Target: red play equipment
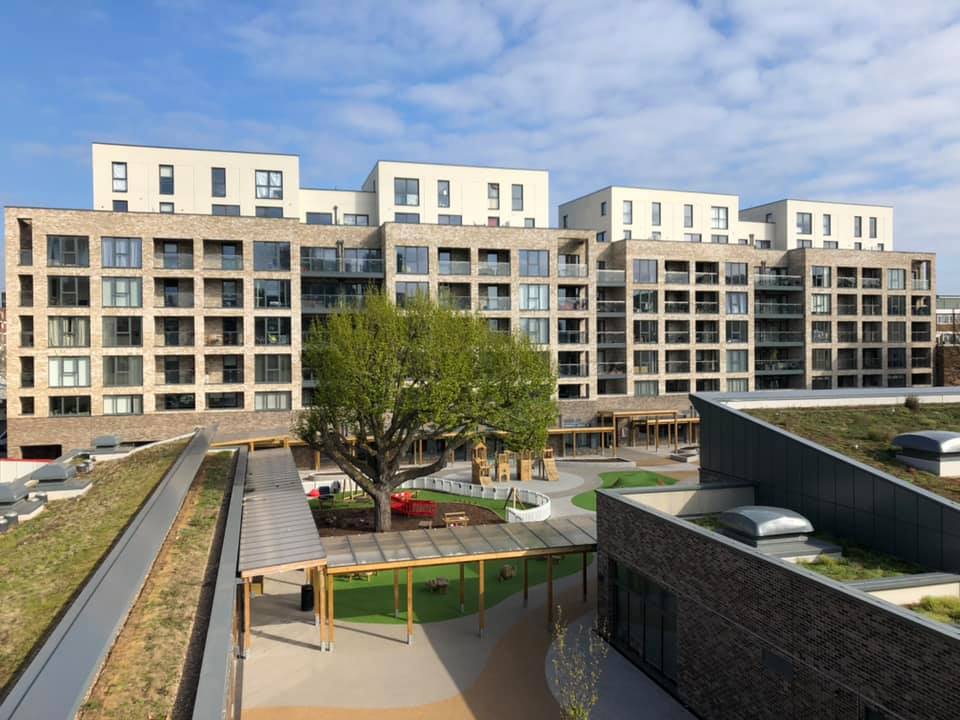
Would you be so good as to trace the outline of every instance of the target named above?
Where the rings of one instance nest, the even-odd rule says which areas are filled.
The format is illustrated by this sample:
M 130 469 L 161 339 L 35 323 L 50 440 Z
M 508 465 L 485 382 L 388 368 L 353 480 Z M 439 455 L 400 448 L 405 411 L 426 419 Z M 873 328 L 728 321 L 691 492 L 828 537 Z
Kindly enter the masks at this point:
M 391 512 L 396 514 L 414 517 L 428 517 L 432 518 L 436 513 L 437 506 L 436 502 L 428 500 L 418 500 L 414 498 L 414 492 L 405 491 L 403 492 L 395 493 L 391 495 Z

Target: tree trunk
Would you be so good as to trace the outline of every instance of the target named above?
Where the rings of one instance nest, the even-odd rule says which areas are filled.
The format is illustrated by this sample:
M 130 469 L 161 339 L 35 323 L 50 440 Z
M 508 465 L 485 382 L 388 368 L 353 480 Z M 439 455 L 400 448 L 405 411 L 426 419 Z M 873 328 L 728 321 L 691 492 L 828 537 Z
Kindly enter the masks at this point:
M 391 530 L 392 517 L 391 514 L 391 489 L 378 490 L 373 494 L 375 522 L 375 532 L 385 532 Z

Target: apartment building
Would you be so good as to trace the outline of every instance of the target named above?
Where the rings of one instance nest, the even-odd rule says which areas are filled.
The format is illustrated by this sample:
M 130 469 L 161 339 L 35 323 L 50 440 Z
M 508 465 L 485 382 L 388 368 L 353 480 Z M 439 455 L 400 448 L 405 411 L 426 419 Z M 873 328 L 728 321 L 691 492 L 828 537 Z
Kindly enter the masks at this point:
M 608 190 L 601 218 L 608 218 L 616 200 L 621 226 L 639 226 L 638 234 L 612 240 L 602 221 L 585 230 L 572 227 L 592 219 L 567 211 L 567 228 L 547 228 L 546 173 L 406 163 L 378 163 L 360 191 L 300 189 L 296 156 L 188 151 L 98 145 L 94 147 L 94 210 L 6 208 L 6 272 L 11 330 L 7 353 L 9 435 L 11 456 L 47 457 L 89 442 L 94 435 L 115 431 L 127 440 L 150 440 L 216 421 L 224 432 L 286 432 L 312 390 L 300 360 L 303 338 L 313 323 L 381 288 L 400 303 L 414 293 L 428 293 L 459 309 L 480 312 L 499 331 L 525 333 L 548 354 L 558 373 L 559 424 L 588 424 L 614 410 L 687 408 L 691 391 L 931 385 L 935 256 L 895 252 L 885 237 L 885 252 L 789 247 L 777 240 L 776 223 L 742 220 L 737 196 L 659 193 L 659 224 L 673 236 L 685 229 L 726 235 L 726 242 L 674 242 L 653 239 L 653 201 Z M 560 207 L 589 210 L 595 194 Z M 457 222 L 442 221 L 441 209 L 457 214 Z M 240 209 L 226 214 L 215 208 L 225 203 Z M 687 205 L 692 206 L 693 227 L 687 228 Z

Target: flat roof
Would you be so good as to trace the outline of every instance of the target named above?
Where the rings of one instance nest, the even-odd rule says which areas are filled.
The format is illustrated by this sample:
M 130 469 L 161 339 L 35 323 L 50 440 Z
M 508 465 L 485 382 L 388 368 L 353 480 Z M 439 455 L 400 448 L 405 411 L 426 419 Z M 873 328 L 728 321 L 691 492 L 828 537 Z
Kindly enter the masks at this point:
M 93 141 L 90 145 L 98 145 L 137 148 L 186 151 L 209 152 L 266 155 L 300 158 L 300 155 L 295 153 L 282 153 L 262 151 L 207 148 L 188 147 L 178 146 L 154 145 L 127 143 L 97 141 Z
M 786 202 L 797 202 L 836 205 L 848 205 L 866 207 L 876 207 L 892 209 L 895 206 L 875 203 L 870 203 L 836 200 L 822 200 L 798 198 L 780 198 L 782 199 L 767 202 L 745 208 L 741 208 L 741 212 Z
M 534 172 L 549 173 L 549 169 L 535 168 L 528 168 L 503 166 L 440 162 L 416 160 L 406 160 L 378 159 L 371 170 L 367 177 L 369 177 L 380 163 L 389 163 L 407 165 L 428 165 L 442 167 L 449 167 L 483 169 L 506 170 L 528 172 Z
M 260 575 L 268 572 L 316 566 L 324 563 L 326 555 L 291 452 L 288 447 L 250 452 L 244 486 L 238 569 L 242 576 Z

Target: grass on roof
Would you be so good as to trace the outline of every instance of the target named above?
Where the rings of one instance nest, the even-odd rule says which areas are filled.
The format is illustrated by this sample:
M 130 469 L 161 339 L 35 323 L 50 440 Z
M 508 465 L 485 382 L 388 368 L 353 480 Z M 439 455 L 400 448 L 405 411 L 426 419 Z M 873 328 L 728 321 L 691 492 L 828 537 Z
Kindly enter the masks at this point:
M 912 610 L 930 619 L 960 628 L 960 597 L 954 596 L 924 596 L 918 604 L 907 606 Z
M 619 488 L 668 486 L 675 484 L 677 480 L 671 477 L 653 472 L 641 470 L 634 470 L 630 471 L 618 471 L 601 473 L 602 489 Z M 592 490 L 573 496 L 571 502 L 576 506 L 596 513 L 596 490 Z
M 960 502 L 960 478 L 944 478 L 904 465 L 896 460 L 896 453 L 891 444 L 893 438 L 902 433 L 920 430 L 942 430 L 960 432 L 960 404 L 922 405 L 915 412 L 903 406 L 760 409 L 748 411 L 751 415 L 829 448 L 858 461 L 865 463 L 956 502 Z
M 84 496 L 50 502 L 41 514 L 0 536 L 0 687 L 5 688 L 100 562 L 187 444 L 183 441 L 143 450 L 126 459 L 99 462 L 91 474 L 92 486 Z

